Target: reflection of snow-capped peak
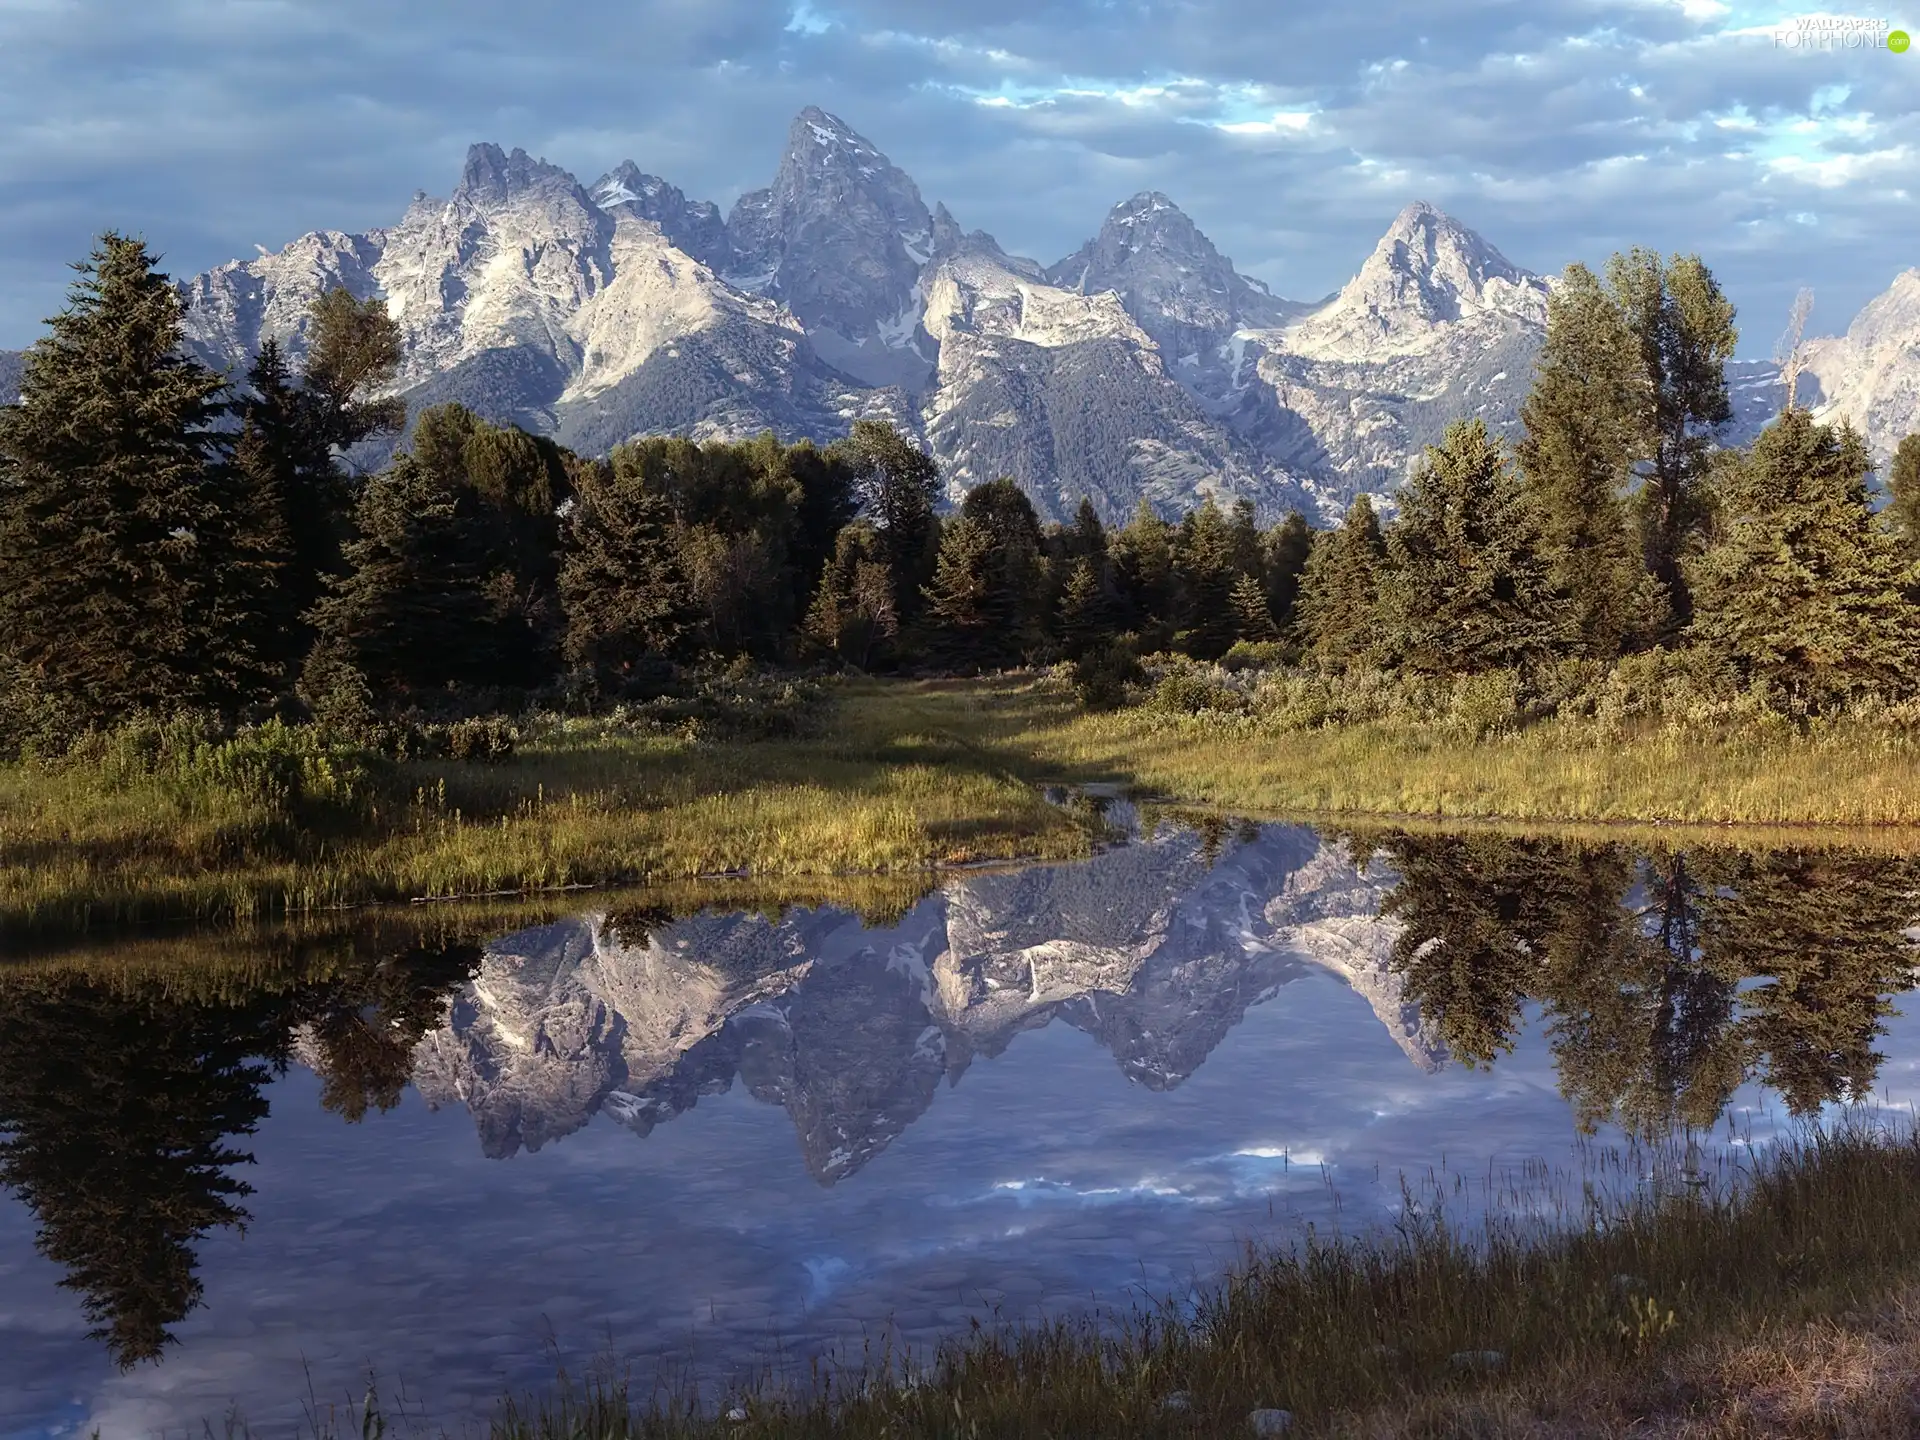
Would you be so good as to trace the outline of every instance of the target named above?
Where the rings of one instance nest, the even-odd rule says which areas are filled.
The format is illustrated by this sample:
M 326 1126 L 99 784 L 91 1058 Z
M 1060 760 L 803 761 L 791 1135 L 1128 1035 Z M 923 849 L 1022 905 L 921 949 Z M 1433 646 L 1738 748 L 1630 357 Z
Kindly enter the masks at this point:
M 809 1169 L 830 1184 L 864 1166 L 932 1103 L 940 1078 L 958 1080 L 976 1056 L 996 1056 L 1022 1032 L 1061 1019 L 1107 1046 L 1126 1077 L 1154 1090 L 1179 1086 L 1253 1006 L 1271 1000 L 1310 963 L 1339 973 L 1370 1004 L 1407 1055 L 1429 1070 L 1441 1059 L 1386 964 L 1398 928 L 1376 915 L 1387 876 L 1354 865 L 1307 830 L 1277 826 L 1207 839 L 1193 830 L 1166 828 L 1083 863 L 958 878 L 889 928 L 869 929 L 840 911 L 795 909 L 775 922 L 756 914 L 696 916 L 629 937 L 618 920 L 596 915 L 507 937 L 491 946 L 476 976 L 417 1054 L 417 1085 L 433 1104 L 466 1104 L 491 1155 L 536 1148 L 602 1112 L 642 1135 L 735 1083 L 792 1115 Z

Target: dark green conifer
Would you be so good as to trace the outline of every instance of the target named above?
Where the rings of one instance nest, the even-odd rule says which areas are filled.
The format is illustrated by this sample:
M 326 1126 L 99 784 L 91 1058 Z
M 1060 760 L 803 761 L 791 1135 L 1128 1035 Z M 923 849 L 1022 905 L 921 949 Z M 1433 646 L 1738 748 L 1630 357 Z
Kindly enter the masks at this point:
M 1737 343 L 1733 306 L 1698 256 L 1662 256 L 1637 248 L 1609 261 L 1606 284 L 1637 344 L 1641 363 L 1637 374 L 1639 443 L 1636 449 L 1640 482 L 1635 504 L 1645 564 L 1663 589 L 1668 618 L 1663 634 L 1671 635 L 1690 622 L 1693 609 L 1684 570 L 1705 539 L 1713 511 L 1706 483 L 1713 463 L 1714 435 L 1733 415 L 1724 369 Z
M 1310 655 L 1322 664 L 1351 665 L 1376 654 L 1379 638 L 1379 587 L 1386 565 L 1386 547 L 1369 495 L 1357 496 L 1339 529 L 1315 535 L 1302 580 L 1293 618 Z
M 685 577 L 679 571 L 672 529 L 674 516 L 669 502 L 633 470 L 599 461 L 580 470 L 574 508 L 568 518 L 559 586 L 566 623 L 564 651 L 568 664 L 591 671 L 602 685 L 616 689 L 651 657 L 663 659 L 674 651 L 690 620 L 691 599 Z
M 1452 424 L 1440 445 L 1431 448 L 1401 495 L 1401 512 L 1387 534 L 1388 570 L 1381 592 L 1382 643 L 1407 666 L 1432 673 L 1476 672 L 1548 657 L 1566 643 L 1566 603 L 1550 586 L 1535 519 L 1518 483 L 1481 419 Z
M 871 525 L 859 520 L 842 528 L 833 557 L 823 574 L 803 624 L 803 636 L 815 650 L 830 653 L 847 663 L 865 669 L 900 630 L 892 599 L 892 584 L 880 538 Z
M 1173 528 L 1142 498 L 1130 523 L 1111 537 L 1110 552 L 1116 585 L 1128 623 L 1139 632 L 1144 649 L 1151 651 L 1171 644 L 1174 614 L 1174 579 Z
M 1174 641 L 1184 652 L 1198 659 L 1215 660 L 1238 639 L 1238 619 L 1233 600 L 1234 587 L 1243 574 L 1238 562 L 1247 543 L 1244 527 L 1227 518 L 1209 495 L 1197 509 L 1189 511 L 1173 535 L 1178 629 Z M 1250 519 L 1250 509 L 1241 518 Z M 1257 556 L 1257 537 L 1253 542 Z
M 1313 532 L 1304 515 L 1294 511 L 1263 537 L 1263 572 L 1265 576 L 1269 607 L 1275 624 L 1283 633 L 1291 629 L 1301 584 L 1313 542 Z
M 20 404 L 0 408 L 0 643 L 37 689 L 82 722 L 109 722 L 137 707 L 166 712 L 194 705 L 233 713 L 260 699 L 258 658 L 247 649 L 259 626 L 247 609 L 258 582 L 235 567 L 257 552 L 248 514 L 236 513 L 225 440 L 215 430 L 224 409 L 222 379 L 182 352 L 181 298 L 139 241 L 109 233 L 79 270 L 69 302 L 25 358 Z
M 1516 449 L 1527 498 L 1540 522 L 1540 537 L 1553 588 L 1569 598 L 1572 647 L 1582 654 L 1610 660 L 1655 631 L 1662 601 L 1646 566 L 1626 500 L 1640 435 L 1641 355 L 1623 312 L 1587 267 L 1572 264 L 1549 300 L 1547 335 L 1532 389 L 1520 412 L 1526 433 Z
M 1728 658 L 1748 680 L 1765 680 L 1783 694 L 1820 709 L 1866 693 L 1910 693 L 1920 666 L 1920 614 L 1913 599 L 1914 567 L 1901 556 L 1897 542 L 1872 518 L 1866 487 L 1870 457 L 1852 428 L 1816 424 L 1804 409 L 1786 411 L 1762 433 L 1749 454 L 1726 466 L 1718 483 L 1720 511 L 1714 543 L 1693 570 L 1697 610 L 1692 632 L 1697 642 Z
M 943 528 L 933 579 L 925 590 L 924 620 L 934 651 L 946 663 L 970 670 L 988 662 L 1000 649 L 992 635 L 991 584 L 992 534 L 982 521 L 962 514 Z
M 1236 581 L 1230 598 L 1239 640 L 1255 643 L 1274 641 L 1279 637 L 1265 589 L 1253 575 L 1243 574 Z
M 1911 559 L 1920 560 L 1920 432 L 1903 438 L 1897 448 L 1888 471 L 1886 487 L 1890 498 L 1885 513 L 1904 552 Z
M 941 490 L 938 464 L 888 423 L 858 419 L 839 451 L 848 457 L 863 509 L 881 537 L 894 590 L 895 610 L 903 624 L 917 617 L 923 604 L 923 589 L 938 541 L 939 527 L 934 508 Z

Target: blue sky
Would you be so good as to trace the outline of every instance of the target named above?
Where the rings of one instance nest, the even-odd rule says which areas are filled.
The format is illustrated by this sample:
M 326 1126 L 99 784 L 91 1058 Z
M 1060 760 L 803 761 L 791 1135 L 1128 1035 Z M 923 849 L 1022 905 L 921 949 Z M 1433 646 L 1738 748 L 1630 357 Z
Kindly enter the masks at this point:
M 1797 286 L 1816 288 L 1815 330 L 1834 330 L 1920 255 L 1920 50 L 1805 42 L 1831 13 L 1725 0 L 1389 0 L 1367 5 L 1241 0 L 406 0 L 0 0 L 0 347 L 29 343 L 95 231 L 112 226 L 143 233 L 180 275 L 322 228 L 361 229 L 396 220 L 414 190 L 446 194 L 471 141 L 520 145 L 590 180 L 625 157 L 721 205 L 770 179 L 788 120 L 808 102 L 830 108 L 868 136 L 964 222 L 1048 263 L 1081 243 L 1113 203 L 1142 188 L 1164 189 L 1245 269 L 1291 297 L 1320 296 L 1347 278 L 1401 204 L 1422 197 L 1451 210 L 1522 264 L 1548 271 L 1634 243 L 1701 252 L 1741 304 L 1745 354 L 1767 353 Z M 1914 11 L 1860 14 L 1920 33 L 1920 0 Z

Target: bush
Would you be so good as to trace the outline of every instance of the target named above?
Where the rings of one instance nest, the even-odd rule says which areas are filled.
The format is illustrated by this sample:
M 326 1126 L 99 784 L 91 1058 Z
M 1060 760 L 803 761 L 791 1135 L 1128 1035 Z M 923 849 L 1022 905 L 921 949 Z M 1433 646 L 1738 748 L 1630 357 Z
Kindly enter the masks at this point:
M 1139 659 L 1130 646 L 1117 642 L 1111 642 L 1073 660 L 1069 666 L 1069 678 L 1082 704 L 1089 710 L 1114 710 L 1127 703 L 1130 687 L 1139 684 L 1144 674 Z
M 443 727 L 431 727 L 427 733 L 436 743 L 438 752 L 455 761 L 486 763 L 499 763 L 512 757 L 520 738 L 517 728 L 503 717 L 464 719 Z

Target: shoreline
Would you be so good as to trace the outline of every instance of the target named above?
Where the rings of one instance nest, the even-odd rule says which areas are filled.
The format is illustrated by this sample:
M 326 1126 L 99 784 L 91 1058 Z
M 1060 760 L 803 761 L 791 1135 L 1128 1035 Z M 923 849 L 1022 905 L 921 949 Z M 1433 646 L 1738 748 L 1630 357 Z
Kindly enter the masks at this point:
M 1104 841 L 1097 804 L 1049 804 L 1045 786 L 1116 788 L 1149 809 L 1340 830 L 1480 830 L 1611 838 L 1920 851 L 1920 735 L 1855 728 L 1769 742 L 1660 732 L 1598 750 L 1595 732 L 1535 729 L 1489 740 L 1356 728 L 1289 731 L 1139 711 L 1084 715 L 1054 679 L 1027 675 L 972 681 L 854 681 L 840 685 L 812 734 L 723 742 L 617 732 L 591 721 L 542 721 L 521 753 L 500 764 L 394 763 L 359 783 L 352 813 L 318 815 L 171 776 L 0 766 L 0 941 L 22 944 L 183 923 L 224 926 L 363 910 L 702 883 L 896 879 L 1083 858 Z M 1649 799 L 1644 815 L 1614 813 L 1636 794 Z M 1849 752 L 1871 734 L 1879 754 Z

